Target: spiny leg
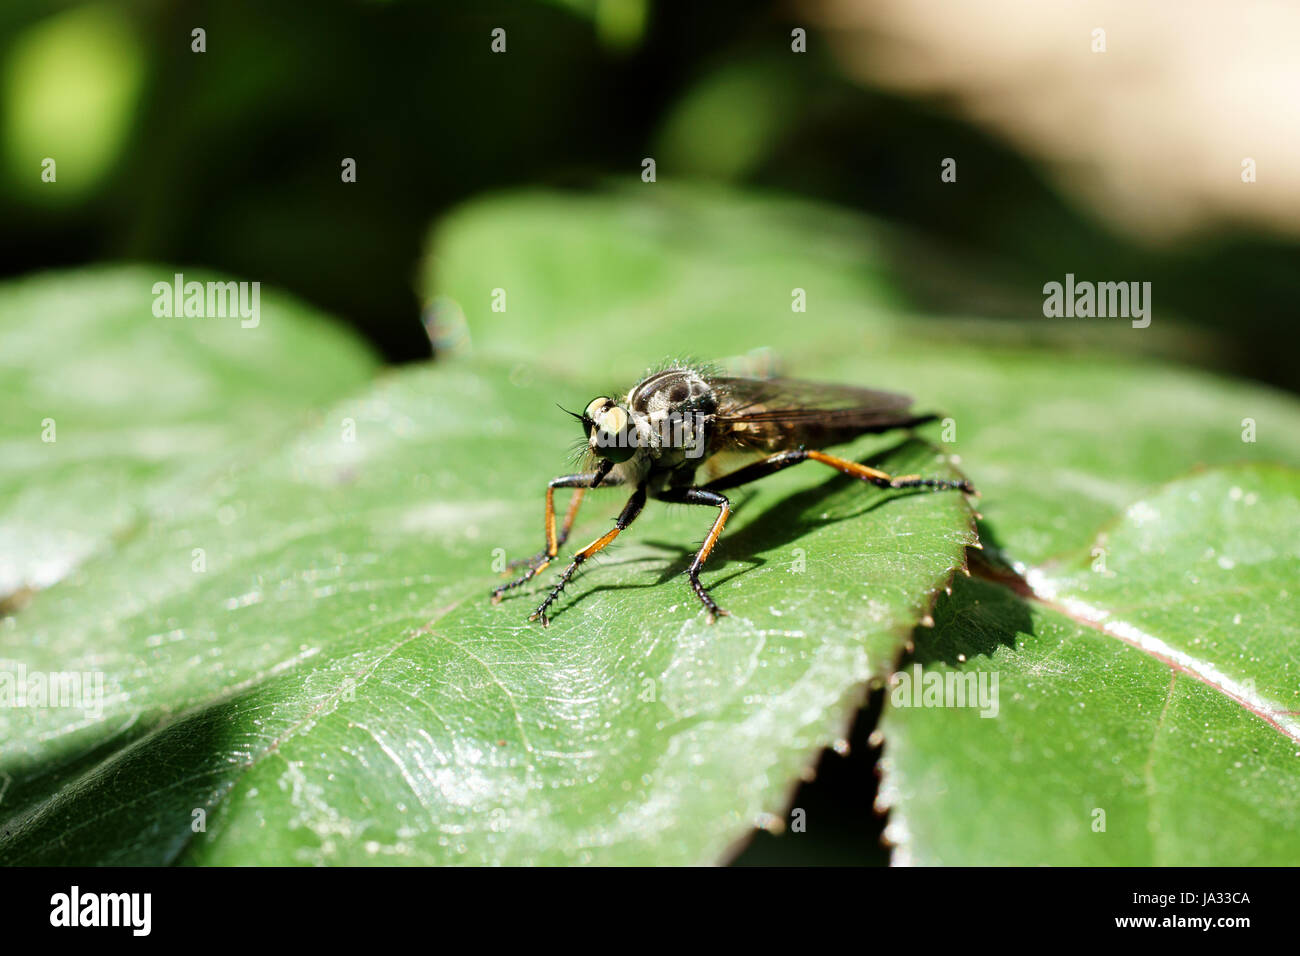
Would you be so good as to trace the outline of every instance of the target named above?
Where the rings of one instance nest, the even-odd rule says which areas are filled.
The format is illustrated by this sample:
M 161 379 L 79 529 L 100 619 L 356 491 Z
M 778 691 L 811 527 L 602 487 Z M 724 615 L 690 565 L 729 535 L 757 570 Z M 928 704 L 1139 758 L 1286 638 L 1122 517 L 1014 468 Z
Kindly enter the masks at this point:
M 527 570 L 519 577 L 505 584 L 497 586 L 492 592 L 492 603 L 499 603 L 506 592 L 522 585 L 546 568 L 551 560 L 558 552 L 558 548 L 569 529 L 570 519 L 576 516 L 577 507 L 585 490 L 594 478 L 594 474 L 577 474 L 557 477 L 548 483 L 545 499 L 545 515 L 544 520 L 546 544 L 540 552 L 522 561 L 528 565 Z M 561 536 L 557 536 L 555 527 L 554 490 L 558 487 L 572 487 L 577 489 L 568 511 Z
M 821 452 L 806 450 L 802 448 L 777 454 L 747 466 L 706 484 L 705 489 L 718 490 L 740 486 L 807 460 L 818 461 L 852 477 L 867 481 L 880 487 L 893 489 L 926 488 L 934 491 L 956 489 L 968 494 L 977 494 L 969 480 L 936 479 L 910 475 L 895 477 L 875 468 Z
M 632 494 L 616 521 L 614 528 L 582 549 L 575 553 L 574 557 L 546 598 L 529 617 L 530 621 L 540 619 L 544 627 L 550 623 L 546 612 L 550 605 L 556 600 L 580 565 L 590 557 L 603 549 L 634 521 L 644 506 L 646 499 L 646 488 L 641 484 Z
M 688 570 L 688 579 L 692 589 L 705 608 L 707 621 L 712 624 L 718 616 L 726 616 L 729 612 L 720 608 L 699 580 L 700 571 L 719 538 L 730 512 L 730 504 L 726 497 L 711 490 L 699 488 L 666 491 L 658 497 L 667 502 L 703 505 L 719 508 L 719 514 Z
M 511 559 L 507 564 L 508 569 L 527 565 L 531 566 L 555 555 L 550 553 L 550 540 L 554 537 L 556 553 L 566 542 L 587 488 L 580 486 L 576 487 L 571 498 L 558 534 L 554 530 L 554 520 L 553 491 L 555 487 L 567 487 L 563 485 L 550 484 L 547 490 L 547 515 L 546 524 L 548 545 L 533 556 Z
M 545 507 L 545 524 L 546 544 L 542 551 L 527 559 L 528 570 L 518 578 L 492 589 L 492 603 L 499 603 L 506 592 L 522 585 L 546 568 L 558 552 L 559 547 L 567 538 L 585 490 L 601 484 L 608 486 L 617 484 L 619 480 L 608 478 L 610 469 L 603 461 L 595 472 L 561 476 L 553 479 L 548 483 Z M 557 536 L 555 525 L 554 492 L 555 488 L 573 488 L 577 489 L 567 511 L 561 531 Z

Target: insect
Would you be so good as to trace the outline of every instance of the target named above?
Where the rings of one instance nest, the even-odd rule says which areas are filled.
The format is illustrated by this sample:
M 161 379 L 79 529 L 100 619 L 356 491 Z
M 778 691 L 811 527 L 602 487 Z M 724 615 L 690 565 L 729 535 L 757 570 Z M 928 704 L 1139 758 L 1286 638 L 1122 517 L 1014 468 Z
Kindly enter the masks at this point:
M 527 568 L 521 576 L 492 590 L 493 604 L 546 569 L 567 539 L 585 492 L 598 487 L 629 486 L 632 492 L 612 529 L 579 550 L 529 620 L 549 624 L 548 611 L 582 564 L 609 545 L 638 517 L 648 497 L 665 502 L 705 506 L 718 511 L 711 527 L 687 571 L 689 583 L 711 623 L 724 612 L 701 583 L 700 574 L 732 510 L 724 492 L 810 459 L 882 488 L 975 491 L 968 481 L 893 475 L 819 450 L 866 434 L 911 427 L 936 419 L 936 415 L 910 413 L 910 397 L 857 387 L 779 378 L 765 379 L 726 377 L 705 366 L 675 363 L 649 373 L 620 400 L 605 395 L 592 400 L 581 413 L 567 412 L 582 423 L 587 471 L 550 479 L 545 494 L 545 546 L 537 555 L 510 563 Z M 557 531 L 554 494 L 561 487 L 575 490 L 561 525 Z M 720 474 L 724 460 L 738 453 L 756 460 Z

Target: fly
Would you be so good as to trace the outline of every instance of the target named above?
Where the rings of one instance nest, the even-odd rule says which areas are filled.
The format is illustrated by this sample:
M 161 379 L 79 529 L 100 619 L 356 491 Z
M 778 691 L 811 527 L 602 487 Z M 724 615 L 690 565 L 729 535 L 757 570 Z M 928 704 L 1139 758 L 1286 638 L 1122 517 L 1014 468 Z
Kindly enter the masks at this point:
M 620 486 L 634 489 L 611 530 L 579 550 L 529 620 L 549 624 L 548 610 L 583 563 L 606 547 L 639 516 L 648 497 L 667 502 L 705 506 L 718 510 L 713 524 L 687 571 L 690 588 L 702 604 L 709 622 L 726 613 L 700 582 L 700 571 L 720 536 L 732 508 L 722 491 L 744 485 L 810 459 L 882 488 L 975 491 L 968 481 L 891 475 L 877 469 L 814 449 L 847 442 L 861 435 L 918 426 L 938 416 L 912 413 L 908 396 L 856 387 L 780 378 L 758 379 L 722 376 L 703 366 L 674 365 L 649 374 L 620 400 L 602 395 L 589 403 L 581 414 L 570 412 L 583 426 L 587 471 L 553 478 L 548 484 L 545 499 L 545 547 L 533 557 L 511 563 L 528 569 L 519 577 L 492 590 L 493 604 L 546 569 L 567 539 L 586 489 Z M 554 498 L 556 488 L 575 489 L 562 523 L 557 531 Z M 737 453 L 758 459 L 726 472 L 722 460 Z

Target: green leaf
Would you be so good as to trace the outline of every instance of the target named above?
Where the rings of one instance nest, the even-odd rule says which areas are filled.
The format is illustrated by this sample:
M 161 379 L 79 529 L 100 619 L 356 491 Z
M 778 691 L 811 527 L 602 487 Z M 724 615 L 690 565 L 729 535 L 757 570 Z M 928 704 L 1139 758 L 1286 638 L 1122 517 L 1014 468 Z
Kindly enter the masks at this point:
M 208 489 L 183 516 L 147 529 L 18 615 L 4 644 L 29 671 L 92 670 L 104 673 L 106 703 L 100 720 L 66 709 L 0 709 L 3 767 L 12 782 L 0 808 L 0 857 L 14 863 L 307 862 L 710 862 L 773 813 L 816 751 L 841 736 L 868 680 L 882 676 L 973 540 L 969 507 L 960 495 L 888 493 L 807 464 L 733 496 L 738 507 L 704 577 L 731 616 L 708 626 L 682 572 L 715 512 L 653 503 L 606 557 L 571 585 L 549 629 L 525 622 L 538 589 L 492 606 L 494 551 L 523 556 L 541 545 L 542 491 L 578 432 L 550 403 L 561 383 L 513 384 L 509 367 L 483 363 L 409 370 L 328 413 L 320 427 Z M 851 452 L 899 471 L 951 472 L 924 441 L 874 438 L 852 446 Z M 603 533 L 624 495 L 594 492 L 574 541 Z M 206 572 L 191 570 L 194 547 L 206 551 Z M 194 810 L 206 811 L 206 831 L 192 833 Z M 344 441 L 344 420 L 356 424 L 356 442 Z
M 463 309 L 472 339 L 481 349 L 597 367 L 674 349 L 719 356 L 770 345 L 795 373 L 906 391 L 950 416 L 944 447 L 960 454 L 962 468 L 983 492 L 981 539 L 996 555 L 1027 572 L 1058 556 L 1088 551 L 1097 528 L 1121 515 L 1130 504 L 1199 465 L 1241 461 L 1300 463 L 1300 411 L 1295 400 L 1273 390 L 1118 352 L 1178 352 L 1183 334 L 1176 319 L 1161 312 L 1150 329 L 1134 330 L 1127 324 L 950 322 L 906 316 L 892 287 L 890 235 L 864 220 L 802 204 L 741 199 L 721 194 L 678 200 L 679 192 L 648 190 L 576 201 L 534 195 L 472 205 L 448 222 L 433 241 L 435 271 Z M 572 336 L 549 334 L 545 323 L 523 325 L 488 308 L 494 286 L 521 292 L 530 316 L 564 313 L 580 331 Z M 953 813 L 948 834 L 934 818 L 913 824 L 933 827 L 931 846 L 944 846 L 940 833 L 958 840 L 970 816 Z M 1036 792 L 985 779 L 985 789 L 1008 786 L 1004 805 L 1022 815 Z M 1078 745 L 1069 737 L 1037 739 L 1045 758 Z M 580 273 L 560 261 L 591 263 L 596 283 L 578 285 Z M 808 313 L 788 312 L 793 287 L 807 291 Z M 1047 610 L 1022 606 L 1012 597 L 1016 619 L 1035 620 Z M 993 761 L 1007 759 L 997 740 L 985 736 Z M 908 741 L 888 738 L 891 754 L 900 759 Z M 1065 347 L 1069 335 L 1093 344 L 1094 350 Z M 943 779 L 926 777 L 938 792 L 947 793 Z M 1027 346 L 1056 338 L 1052 350 Z M 1225 652 L 1240 650 L 1232 639 L 1223 640 Z
M 55 862 L 703 862 L 717 860 L 756 822 L 769 825 L 816 749 L 840 736 L 864 684 L 884 676 L 971 542 L 969 509 L 958 495 L 890 495 L 802 465 L 733 496 L 739 506 L 704 576 L 731 617 L 707 628 L 681 573 L 713 516 L 705 509 L 650 507 L 616 546 L 571 586 L 549 630 L 523 623 L 537 593 L 489 606 L 493 562 L 540 546 L 542 489 L 578 432 L 553 403 L 574 407 L 668 355 L 780 357 L 792 374 L 904 391 L 952 420 L 922 430 L 927 443 L 883 435 L 845 450 L 892 471 L 949 473 L 948 452 L 983 491 L 981 541 L 1050 598 L 963 580 L 939 613 L 938 644 L 916 631 L 916 657 L 927 667 L 963 669 L 991 654 L 1004 671 L 1003 712 L 993 721 L 967 710 L 896 710 L 885 723 L 893 830 L 907 859 L 1002 859 L 1046 845 L 1059 861 L 1117 860 L 1114 842 L 1089 842 L 1096 793 L 1127 836 L 1181 825 L 1179 852 L 1210 825 L 1200 808 L 1180 825 L 1165 818 L 1163 763 L 1146 763 L 1159 727 L 1205 759 L 1243 709 L 1201 681 L 1175 680 L 1152 654 L 1069 616 L 1064 600 L 1113 613 L 1122 597 L 1088 575 L 1096 530 L 1200 464 L 1300 462 L 1300 413 L 1294 400 L 1267 389 L 1115 353 L 1159 350 L 1178 325 L 1160 314 L 1148 330 L 1097 324 L 1084 336 L 1110 352 L 1034 349 L 1030 341 L 1060 341 L 1061 324 L 950 322 L 907 315 L 894 288 L 900 253 L 889 233 L 858 217 L 786 200 L 665 188 L 603 196 L 515 195 L 471 204 L 437 229 L 430 260 L 436 336 L 470 357 L 393 375 L 363 397 L 332 407 L 311 430 L 215 435 L 209 446 L 222 464 L 202 480 L 176 471 L 154 519 L 106 541 L 84 568 L 0 626 L 7 669 L 100 671 L 105 679 L 104 713 L 95 719 L 64 709 L 1 709 L 0 806 L 0 860 Z M 1254 624 L 1189 652 L 1275 706 L 1286 702 L 1259 662 L 1291 663 L 1261 653 Z M 1275 731 L 1260 738 L 1260 771 L 1234 797 L 1268 821 L 1267 800 L 1293 810 Z M 1180 578 L 1143 579 L 1141 536 L 1122 536 L 1107 561 L 1142 593 L 1179 595 Z M 1267 523 L 1205 532 L 1215 558 L 1279 538 Z M 602 534 L 623 499 L 614 491 L 590 496 L 571 545 Z M 1174 647 L 1153 609 L 1143 631 Z M 1247 817 L 1222 832 L 1260 836 Z M 83 503 L 86 490 L 68 486 L 57 498 Z M 808 312 L 791 312 L 794 290 L 806 292 Z M 1169 702 L 1173 725 L 1148 716 Z M 1272 859 L 1263 843 L 1240 859 Z M 1220 531 L 1244 545 L 1225 553 Z
M 690 356 L 711 360 L 767 346 L 791 364 L 832 354 L 834 344 L 892 324 L 899 297 L 889 279 L 889 253 L 877 230 L 865 228 L 860 218 L 816 204 L 649 183 L 641 190 L 578 197 L 528 191 L 469 203 L 440 223 L 431 238 L 424 285 L 466 321 L 472 346 L 479 352 L 558 369 L 588 368 L 596 374 L 636 372 L 667 357 Z M 809 313 L 792 313 L 795 289 L 805 290 Z
M 1181 479 L 1127 508 L 1122 518 L 1073 559 L 1028 572 L 1029 599 L 987 582 L 965 582 L 937 609 L 935 633 L 917 639 L 915 661 L 891 692 L 882 728 L 887 740 L 880 802 L 891 810 L 888 832 L 902 861 L 926 864 L 1213 865 L 1293 864 L 1300 855 L 1300 635 L 1293 604 L 1300 575 L 1300 471 L 1242 465 Z M 944 706 L 915 706 L 918 668 L 922 679 L 996 680 L 996 709 Z
M 240 318 L 155 318 L 153 283 L 172 281 L 174 270 L 162 266 L 109 268 L 47 274 L 0 286 L 0 457 L 6 464 L 0 476 L 0 600 L 25 589 L 49 586 L 94 552 L 109 548 L 114 539 L 131 536 L 155 513 L 183 507 L 195 484 L 221 471 L 231 447 L 248 442 L 270 443 L 300 427 L 315 407 L 347 393 L 370 378 L 376 362 L 365 346 L 299 303 L 268 291 L 261 299 L 258 326 L 245 328 Z M 192 274 L 186 280 L 207 281 L 212 276 Z

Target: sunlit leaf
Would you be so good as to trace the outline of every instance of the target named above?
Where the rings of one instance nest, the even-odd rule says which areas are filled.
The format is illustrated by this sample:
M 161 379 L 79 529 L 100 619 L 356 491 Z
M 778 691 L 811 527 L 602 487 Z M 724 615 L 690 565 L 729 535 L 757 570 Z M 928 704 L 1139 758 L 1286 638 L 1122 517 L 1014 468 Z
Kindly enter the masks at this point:
M 490 605 L 494 555 L 524 555 L 539 546 L 544 482 L 561 467 L 574 424 L 546 403 L 557 383 L 511 384 L 507 370 L 489 365 L 406 371 L 364 398 L 335 408 L 318 429 L 207 489 L 184 518 L 152 527 L 27 608 L 5 635 L 9 667 L 103 673 L 103 714 L 34 708 L 0 711 L 9 787 L 0 855 L 13 862 L 336 862 L 386 859 L 413 862 L 710 862 L 768 814 L 780 814 L 790 783 L 818 750 L 842 733 L 867 679 L 884 675 L 906 634 L 963 559 L 971 514 L 961 495 L 888 493 L 807 465 L 737 496 L 738 509 L 705 577 L 732 616 L 708 626 L 682 573 L 713 512 L 652 504 L 619 546 L 571 586 L 549 629 L 525 622 L 538 590 Z M 855 449 L 894 469 L 947 471 L 928 445 L 874 440 Z M 622 495 L 594 493 L 578 537 L 603 532 Z M 206 832 L 190 832 L 195 809 L 208 812 Z M 190 567 L 195 546 L 208 555 L 203 574 Z M 340 427 L 355 422 L 355 443 Z
M 1100 533 L 1094 547 L 1065 563 L 1029 571 L 1030 599 L 996 584 L 965 581 L 936 611 L 936 629 L 917 638 L 915 659 L 892 690 L 882 726 L 887 741 L 880 801 L 890 809 L 889 831 L 899 861 L 925 864 L 1216 865 L 1294 864 L 1300 857 L 1300 629 L 1294 609 L 1300 573 L 1300 472 L 1247 465 L 1182 479 L 1131 505 L 1120 520 Z M 938 706 L 915 706 L 920 680 L 981 681 L 993 706 L 955 706 L 955 694 Z

